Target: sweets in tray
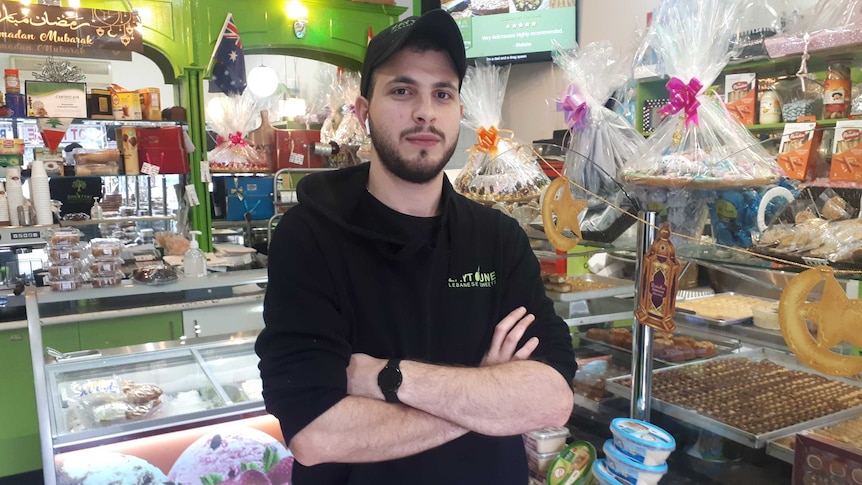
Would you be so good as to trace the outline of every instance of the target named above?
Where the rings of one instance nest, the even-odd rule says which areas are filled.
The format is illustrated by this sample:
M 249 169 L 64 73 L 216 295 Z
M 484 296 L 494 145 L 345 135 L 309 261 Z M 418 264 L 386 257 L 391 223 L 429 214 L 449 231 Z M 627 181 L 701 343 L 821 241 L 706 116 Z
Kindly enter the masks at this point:
M 827 438 L 845 444 L 849 445 L 858 449 L 862 449 L 862 417 L 857 417 L 821 428 L 806 430 L 801 433 Z M 775 444 L 791 450 L 795 448 L 795 433 L 790 435 L 773 440 Z
M 653 357 L 658 360 L 675 363 L 716 356 L 719 350 L 713 342 L 702 340 L 697 340 L 691 337 L 674 335 L 656 331 L 653 342 Z M 588 330 L 582 337 L 590 341 L 601 342 L 611 346 L 631 351 L 633 338 L 631 330 L 627 328 L 613 328 L 609 330 L 594 328 Z
M 755 360 L 742 357 L 730 357 L 656 371 L 652 378 L 652 397 L 669 404 L 682 407 L 740 430 L 757 435 L 779 430 L 862 405 L 862 388 L 803 371 L 788 368 L 767 359 Z M 631 386 L 631 377 L 619 381 L 625 386 Z

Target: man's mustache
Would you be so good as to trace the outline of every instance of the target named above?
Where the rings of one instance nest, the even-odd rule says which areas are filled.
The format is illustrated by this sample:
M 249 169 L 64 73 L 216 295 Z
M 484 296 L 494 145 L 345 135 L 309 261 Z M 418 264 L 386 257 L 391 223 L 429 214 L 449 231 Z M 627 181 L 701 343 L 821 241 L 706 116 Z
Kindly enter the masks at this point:
M 446 137 L 444 133 L 435 127 L 431 126 L 427 127 L 419 126 L 402 131 L 400 135 L 402 138 L 408 136 L 418 134 L 425 132 L 433 134 L 445 141 Z

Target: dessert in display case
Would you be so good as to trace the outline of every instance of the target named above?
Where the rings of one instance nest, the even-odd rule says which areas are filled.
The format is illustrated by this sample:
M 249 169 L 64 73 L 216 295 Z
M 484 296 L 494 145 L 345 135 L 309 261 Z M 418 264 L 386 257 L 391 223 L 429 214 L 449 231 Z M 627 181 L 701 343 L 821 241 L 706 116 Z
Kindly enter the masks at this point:
M 66 321 L 71 306 L 79 319 L 108 321 L 123 315 L 147 314 L 175 306 L 188 310 L 214 306 L 225 316 L 236 308 L 261 300 L 265 272 L 254 270 L 220 274 L 178 281 L 168 285 L 127 285 L 117 288 L 56 292 L 46 289 L 28 290 L 25 296 L 45 483 L 222 483 L 254 470 L 267 477 L 270 483 L 289 483 L 292 455 L 285 447 L 277 420 L 265 411 L 254 345 L 257 332 L 235 333 L 249 322 L 235 321 L 228 325 L 212 323 L 234 333 L 201 337 L 197 331 L 185 330 L 186 335 L 172 340 L 119 347 L 118 341 L 106 336 L 90 342 L 114 342 L 115 348 L 89 349 L 61 352 L 43 346 L 42 327 Z
M 50 450 L 54 459 L 44 463 L 46 482 L 51 483 L 49 475 L 59 483 L 77 483 L 98 477 L 123 480 L 144 475 L 151 478 L 151 482 L 125 481 L 120 483 L 161 483 L 159 479 L 176 483 L 199 483 L 207 477 L 235 478 L 252 470 L 267 476 L 271 483 L 290 483 L 274 480 L 274 475 L 290 473 L 293 457 L 283 444 L 277 420 L 265 412 L 254 344 L 254 335 L 237 334 L 229 338 L 205 339 L 205 344 L 163 343 L 155 351 L 150 344 L 66 358 L 62 356 L 45 365 L 51 433 L 43 436 L 43 451 Z

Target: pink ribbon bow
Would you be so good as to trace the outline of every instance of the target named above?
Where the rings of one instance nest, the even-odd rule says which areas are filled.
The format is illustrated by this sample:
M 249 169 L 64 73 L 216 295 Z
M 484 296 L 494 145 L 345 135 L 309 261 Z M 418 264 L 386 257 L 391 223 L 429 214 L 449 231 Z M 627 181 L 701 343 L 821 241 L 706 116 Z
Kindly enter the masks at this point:
M 589 110 L 585 97 L 577 85 L 574 82 L 569 84 L 567 91 L 563 95 L 561 99 L 556 100 L 556 110 L 565 112 L 565 121 L 567 125 L 572 130 L 584 128 L 586 126 L 588 110 Z
M 676 113 L 680 111 L 684 111 L 686 129 L 692 123 L 699 127 L 697 111 L 700 104 L 696 98 L 703 86 L 696 78 L 692 78 L 689 84 L 685 84 L 681 79 L 674 77 L 667 82 L 666 86 L 669 92 L 669 104 L 660 109 L 660 113 L 664 115 L 668 115 Z
M 230 143 L 235 145 L 246 146 L 248 145 L 243 137 L 241 132 L 237 131 L 239 132 L 231 133 L 229 136 Z

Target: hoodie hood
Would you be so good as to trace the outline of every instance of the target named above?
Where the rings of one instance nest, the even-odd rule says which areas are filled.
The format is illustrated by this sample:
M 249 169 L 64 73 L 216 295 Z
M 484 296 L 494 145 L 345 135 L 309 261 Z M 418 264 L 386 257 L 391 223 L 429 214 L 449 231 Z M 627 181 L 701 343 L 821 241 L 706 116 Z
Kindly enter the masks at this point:
M 426 244 L 412 235 L 404 228 L 389 218 L 370 217 L 361 207 L 369 202 L 362 200 L 367 197 L 373 199 L 373 203 L 382 204 L 367 192 L 369 172 L 369 163 L 363 163 L 356 166 L 311 174 L 301 179 L 297 187 L 298 202 L 312 211 L 315 216 L 323 218 L 362 238 L 370 240 L 382 248 L 383 252 L 394 257 L 411 257 Z M 444 176 L 440 215 L 441 219 L 440 227 L 445 227 L 450 199 L 456 195 L 448 179 Z

